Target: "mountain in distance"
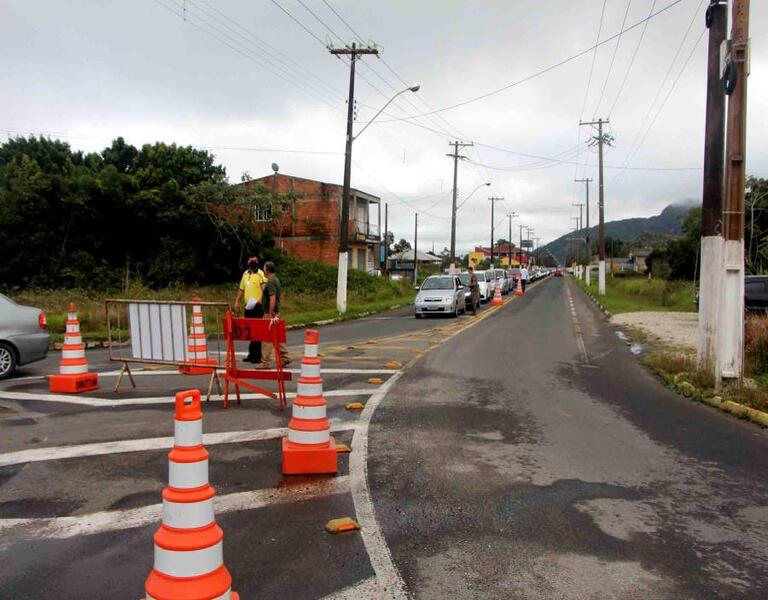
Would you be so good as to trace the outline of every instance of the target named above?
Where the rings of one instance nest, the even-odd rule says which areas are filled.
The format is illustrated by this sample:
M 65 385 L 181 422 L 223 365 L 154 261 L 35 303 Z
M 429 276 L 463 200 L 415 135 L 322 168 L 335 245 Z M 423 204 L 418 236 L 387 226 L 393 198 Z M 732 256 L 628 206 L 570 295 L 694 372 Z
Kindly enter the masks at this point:
M 605 235 L 627 242 L 641 240 L 646 244 L 655 239 L 679 236 L 681 232 L 682 221 L 690 210 L 700 203 L 695 200 L 690 199 L 668 205 L 659 215 L 648 217 L 629 218 L 605 223 Z M 542 251 L 548 251 L 557 259 L 560 264 L 564 264 L 569 243 L 568 238 L 575 234 L 570 232 L 542 247 Z M 589 229 L 591 241 L 595 242 L 598 238 L 598 228 L 596 224 Z M 586 228 L 578 233 L 579 237 L 586 237 Z

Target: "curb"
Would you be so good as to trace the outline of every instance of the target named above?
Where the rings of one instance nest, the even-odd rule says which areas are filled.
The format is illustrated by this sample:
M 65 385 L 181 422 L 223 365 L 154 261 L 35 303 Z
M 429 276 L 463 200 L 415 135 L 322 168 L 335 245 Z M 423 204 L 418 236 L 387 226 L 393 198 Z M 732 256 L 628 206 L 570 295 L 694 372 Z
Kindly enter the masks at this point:
M 607 317 L 610 319 L 612 315 L 600 302 L 592 293 L 577 283 L 577 288 L 587 295 L 605 315 Z
M 748 420 L 764 427 L 768 428 L 768 413 L 741 404 L 730 400 L 724 400 L 719 396 L 703 397 L 697 398 L 697 400 L 723 411 L 731 414 L 740 418 Z

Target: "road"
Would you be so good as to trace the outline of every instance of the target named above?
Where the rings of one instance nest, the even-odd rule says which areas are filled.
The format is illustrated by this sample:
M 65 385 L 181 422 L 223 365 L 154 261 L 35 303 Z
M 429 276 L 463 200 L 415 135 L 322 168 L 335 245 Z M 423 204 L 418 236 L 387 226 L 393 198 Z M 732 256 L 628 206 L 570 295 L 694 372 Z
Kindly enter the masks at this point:
M 548 278 L 498 309 L 485 308 L 477 318 L 414 320 L 408 308 L 361 320 L 321 327 L 321 356 L 329 414 L 337 441 L 352 445 L 352 453 L 340 455 L 338 477 L 281 477 L 279 441 L 289 416 L 269 400 L 250 397 L 224 411 L 216 399 L 205 406 L 204 418 L 211 482 L 218 494 L 217 520 L 224 531 L 225 560 L 241 598 L 664 598 L 759 598 L 768 583 L 768 544 L 763 533 L 768 525 L 768 436 L 765 431 L 674 395 L 646 372 L 592 304 L 569 280 Z M 164 369 L 140 373 L 135 390 L 110 391 L 115 373 L 103 373 L 101 390 L 72 398 L 51 396 L 38 376 L 56 362 L 54 357 L 0 386 L 0 598 L 139 598 L 152 563 L 152 534 L 158 525 L 160 493 L 167 482 L 167 450 L 173 430 L 170 401 L 175 390 L 207 385 L 206 377 L 185 377 Z M 351 515 L 363 525 L 360 531 L 332 537 L 323 530 L 326 520 Z M 98 369 L 114 369 L 97 350 L 88 355 Z M 288 335 L 292 353 L 298 357 L 301 331 Z M 363 412 L 346 410 L 345 404 L 358 399 L 366 404 Z

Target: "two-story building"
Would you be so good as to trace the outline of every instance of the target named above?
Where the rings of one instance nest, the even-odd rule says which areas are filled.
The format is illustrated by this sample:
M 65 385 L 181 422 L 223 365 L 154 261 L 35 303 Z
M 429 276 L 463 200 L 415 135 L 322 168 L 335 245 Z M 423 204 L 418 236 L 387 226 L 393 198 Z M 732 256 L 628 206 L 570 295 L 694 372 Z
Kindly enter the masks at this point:
M 242 186 L 260 184 L 292 199 L 290 206 L 286 205 L 280 215 L 266 214 L 256 214 L 255 219 L 271 222 L 275 237 L 275 245 L 290 255 L 301 260 L 316 261 L 336 265 L 338 260 L 341 211 L 341 202 L 343 187 L 340 185 L 277 173 L 246 182 Z M 365 271 L 380 268 L 380 236 L 381 202 L 379 197 L 353 188 L 351 192 L 348 224 L 350 255 L 349 267 Z

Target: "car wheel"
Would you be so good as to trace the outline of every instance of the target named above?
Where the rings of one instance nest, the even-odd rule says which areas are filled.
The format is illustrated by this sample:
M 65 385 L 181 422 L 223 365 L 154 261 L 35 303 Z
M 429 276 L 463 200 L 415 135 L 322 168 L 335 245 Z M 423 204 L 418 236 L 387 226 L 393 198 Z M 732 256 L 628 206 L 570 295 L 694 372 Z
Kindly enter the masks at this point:
M 16 357 L 14 349 L 9 345 L 4 343 L 0 343 L 0 380 L 8 377 L 16 370 Z
M 422 318 L 423 315 L 416 313 L 415 312 L 414 317 L 417 319 Z

